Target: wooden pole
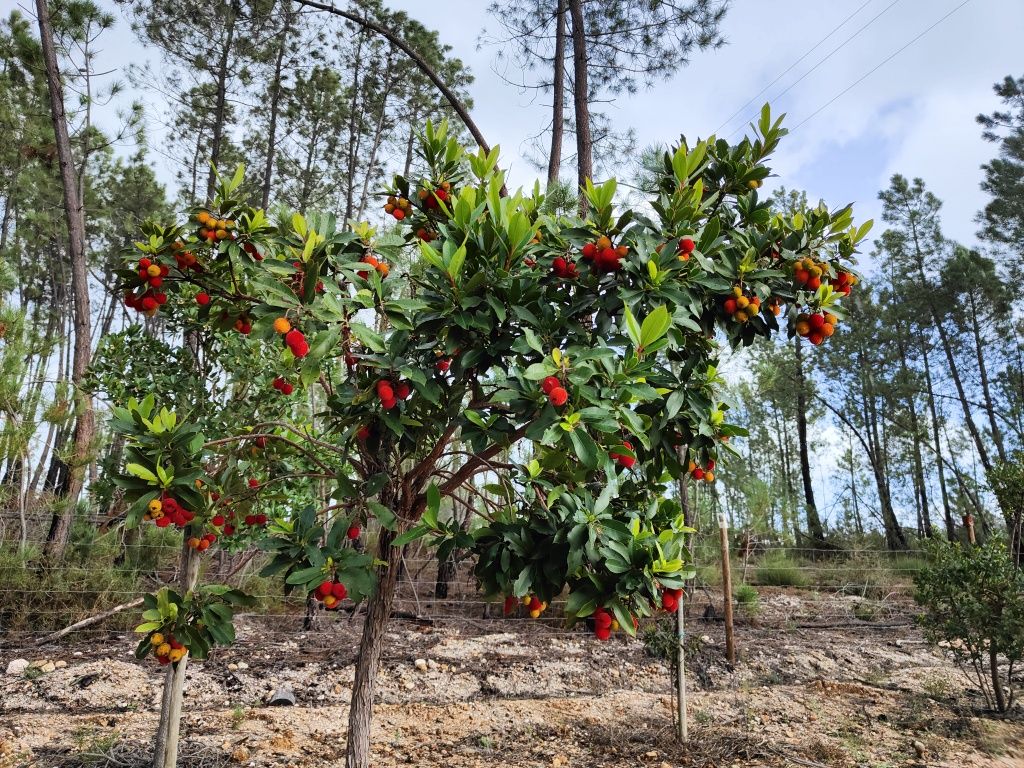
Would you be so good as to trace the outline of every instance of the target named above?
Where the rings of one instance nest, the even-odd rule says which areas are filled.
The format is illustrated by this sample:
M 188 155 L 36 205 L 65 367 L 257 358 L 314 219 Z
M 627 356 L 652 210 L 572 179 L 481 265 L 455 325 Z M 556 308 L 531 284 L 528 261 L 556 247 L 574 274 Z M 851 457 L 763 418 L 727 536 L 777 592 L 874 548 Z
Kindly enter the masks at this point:
M 722 557 L 723 589 L 723 600 L 725 627 L 726 649 L 727 660 L 730 665 L 735 663 L 735 650 L 733 628 L 733 601 L 731 583 L 731 565 L 729 553 L 728 524 L 727 516 L 723 513 L 719 513 L 718 518 L 719 525 Z
M 677 604 L 677 638 L 678 642 L 677 657 L 678 673 L 677 677 L 678 693 L 678 724 L 680 741 L 684 743 L 688 741 L 687 703 L 686 696 L 686 681 L 684 635 L 684 599 L 681 597 Z

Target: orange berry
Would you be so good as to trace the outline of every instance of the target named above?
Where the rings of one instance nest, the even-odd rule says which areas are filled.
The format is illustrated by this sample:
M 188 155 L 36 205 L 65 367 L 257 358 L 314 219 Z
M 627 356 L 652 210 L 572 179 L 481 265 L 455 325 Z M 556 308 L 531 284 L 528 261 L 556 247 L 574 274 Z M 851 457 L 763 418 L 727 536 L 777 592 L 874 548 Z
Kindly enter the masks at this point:
M 273 327 L 278 334 L 286 334 L 293 328 L 287 318 L 283 317 L 279 317 L 274 320 Z

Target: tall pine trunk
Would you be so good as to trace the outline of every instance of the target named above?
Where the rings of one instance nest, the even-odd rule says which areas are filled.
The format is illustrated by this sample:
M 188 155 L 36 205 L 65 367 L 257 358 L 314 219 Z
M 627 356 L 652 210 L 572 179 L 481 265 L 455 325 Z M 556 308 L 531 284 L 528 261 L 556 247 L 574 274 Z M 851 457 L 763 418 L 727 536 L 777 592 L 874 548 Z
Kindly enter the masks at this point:
M 269 118 L 267 138 L 266 159 L 263 173 L 261 203 L 262 209 L 267 209 L 269 205 L 273 177 L 274 163 L 277 141 L 277 124 L 282 94 L 282 73 L 284 56 L 287 49 L 287 45 L 292 23 L 292 3 L 286 2 L 284 12 L 284 24 L 281 34 L 275 62 L 274 73 L 270 91 Z
M 225 26 L 225 37 L 218 65 L 216 87 L 216 97 L 212 128 L 211 153 L 210 161 L 211 167 L 208 176 L 206 198 L 212 201 L 216 187 L 216 170 L 220 161 L 226 117 L 226 97 L 229 61 L 234 38 L 235 28 L 238 12 L 235 2 L 231 2 L 226 18 L 223 22 Z
M 75 422 L 69 481 L 62 502 L 62 509 L 53 517 L 45 548 L 45 556 L 50 561 L 60 560 L 65 552 L 77 503 L 84 484 L 84 476 L 94 431 L 94 416 L 91 399 L 80 387 L 90 361 L 90 312 L 88 275 L 85 252 L 85 234 L 83 206 L 80 198 L 65 109 L 63 93 L 49 10 L 46 0 L 36 0 L 36 8 L 48 88 L 51 113 L 61 177 L 65 215 L 68 230 L 72 288 L 74 299 L 74 348 L 71 381 L 74 388 Z
M 921 341 L 922 358 L 924 364 L 925 382 L 934 453 L 937 458 L 937 469 L 940 491 L 943 507 L 943 514 L 947 537 L 950 542 L 955 541 L 956 537 L 956 526 L 953 518 L 942 457 L 938 414 L 931 373 L 931 368 L 927 346 L 922 336 Z
M 794 347 L 795 348 L 797 401 L 796 414 L 800 467 L 804 494 L 807 523 L 809 535 L 815 542 L 823 542 L 825 538 L 823 528 L 814 498 L 810 465 L 806 415 L 807 404 L 806 387 L 800 338 L 796 335 Z
M 588 64 L 585 23 L 583 8 L 583 0 L 567 0 L 572 23 L 573 73 L 574 109 L 576 128 L 577 160 L 577 181 L 580 198 L 579 207 L 582 216 L 588 208 L 587 200 L 584 192 L 587 180 L 593 179 L 593 147 L 589 106 L 589 87 Z
M 565 0 L 558 0 L 555 21 L 556 27 L 552 86 L 553 90 L 552 115 L 552 131 L 547 174 L 547 182 L 549 187 L 555 184 L 559 179 L 564 134 L 565 88 L 565 51 L 566 47 Z

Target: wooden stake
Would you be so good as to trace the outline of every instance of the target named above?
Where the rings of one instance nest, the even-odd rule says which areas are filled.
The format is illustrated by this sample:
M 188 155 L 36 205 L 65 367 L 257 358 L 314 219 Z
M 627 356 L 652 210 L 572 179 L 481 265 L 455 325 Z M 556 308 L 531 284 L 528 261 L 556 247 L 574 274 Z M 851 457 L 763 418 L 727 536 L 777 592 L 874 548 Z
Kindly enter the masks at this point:
M 976 537 L 974 525 L 974 518 L 972 514 L 963 515 L 963 522 L 967 530 L 968 537 L 970 545 L 976 545 Z
M 678 690 L 678 724 L 680 741 L 684 743 L 688 741 L 687 705 L 686 696 L 686 682 L 684 636 L 684 601 L 681 597 L 677 604 L 677 638 L 678 642 L 677 655 L 678 674 L 677 678 Z
M 735 663 L 735 650 L 733 630 L 733 612 L 731 578 L 731 565 L 729 553 L 728 522 L 725 514 L 721 512 L 718 516 L 722 557 L 724 617 L 725 621 L 726 657 L 730 665 Z

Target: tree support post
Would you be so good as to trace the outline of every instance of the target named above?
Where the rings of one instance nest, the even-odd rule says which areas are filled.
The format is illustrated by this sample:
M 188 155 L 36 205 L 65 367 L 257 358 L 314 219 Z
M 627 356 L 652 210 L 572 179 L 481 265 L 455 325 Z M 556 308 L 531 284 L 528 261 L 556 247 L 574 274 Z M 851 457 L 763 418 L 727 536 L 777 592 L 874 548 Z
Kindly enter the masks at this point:
M 731 564 L 729 552 L 728 523 L 726 514 L 721 512 L 718 516 L 722 557 L 723 589 L 723 599 L 727 661 L 731 665 L 735 663 L 735 650 L 733 626 L 733 612 L 731 578 Z
M 678 717 L 678 733 L 680 741 L 685 744 L 688 740 L 688 723 L 687 714 L 686 683 L 684 631 L 684 600 L 680 599 L 677 604 L 677 655 Z

